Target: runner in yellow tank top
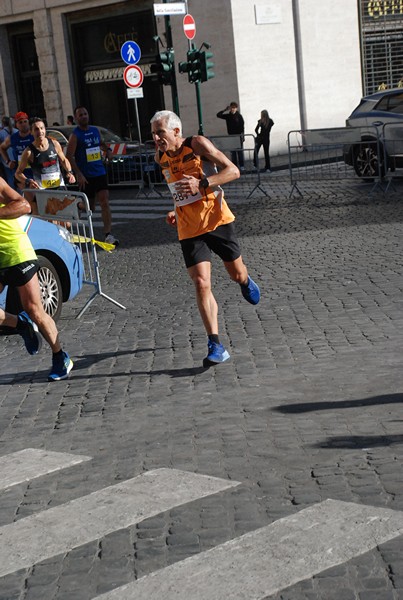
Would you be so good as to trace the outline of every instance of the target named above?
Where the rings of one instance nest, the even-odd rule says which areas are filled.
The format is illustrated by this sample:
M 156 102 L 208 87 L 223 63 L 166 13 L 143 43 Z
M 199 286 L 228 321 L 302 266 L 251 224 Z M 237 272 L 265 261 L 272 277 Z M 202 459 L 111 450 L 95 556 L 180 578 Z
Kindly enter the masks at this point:
M 73 366 L 73 362 L 67 353 L 63 351 L 59 338 L 59 334 L 55 323 L 51 316 L 45 312 L 41 299 L 41 291 L 37 273 L 39 269 L 39 262 L 27 234 L 22 228 L 17 219 L 22 216 L 31 213 L 31 208 L 29 202 L 13 189 L 0 176 L 0 293 L 6 285 L 17 288 L 23 310 L 18 315 L 6 312 L 0 307 L 0 327 L 10 327 L 22 336 L 28 353 L 34 355 L 38 353 L 42 344 L 41 333 L 49 345 L 52 351 L 52 369 L 48 376 L 48 381 L 57 381 L 67 378 Z
M 151 120 L 152 132 L 157 150 L 155 160 L 160 165 L 174 201 L 174 210 L 168 213 L 166 219 L 168 224 L 177 228 L 178 234 L 189 275 L 194 283 L 199 311 L 208 336 L 208 353 L 203 363 L 205 367 L 224 362 L 231 357 L 219 340 L 218 329 L 218 306 L 211 289 L 211 251 L 215 252 L 223 261 L 226 269 L 232 279 L 240 285 L 242 294 L 246 300 L 252 304 L 257 304 L 260 299 L 260 291 L 258 285 L 248 276 L 248 272 L 242 258 L 233 223 L 235 218 L 225 200 L 221 185 L 239 178 L 239 169 L 204 136 L 199 135 L 184 139 L 182 135 L 182 125 L 178 116 L 170 111 L 158 111 Z

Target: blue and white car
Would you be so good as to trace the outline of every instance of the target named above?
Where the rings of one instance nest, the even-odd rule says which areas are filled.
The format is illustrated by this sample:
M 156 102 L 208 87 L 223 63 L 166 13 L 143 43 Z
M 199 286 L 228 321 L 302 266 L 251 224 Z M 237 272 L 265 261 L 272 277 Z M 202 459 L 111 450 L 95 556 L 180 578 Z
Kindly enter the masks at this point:
M 63 303 L 75 297 L 82 290 L 83 280 L 83 261 L 81 251 L 74 243 L 71 233 L 63 227 L 35 217 L 25 215 L 19 218 L 22 228 L 26 231 L 37 254 L 40 265 L 38 276 L 41 290 L 42 302 L 46 312 L 56 320 L 60 317 Z M 0 306 L 14 314 L 18 313 L 21 309 L 17 290 L 6 287 L 0 294 Z

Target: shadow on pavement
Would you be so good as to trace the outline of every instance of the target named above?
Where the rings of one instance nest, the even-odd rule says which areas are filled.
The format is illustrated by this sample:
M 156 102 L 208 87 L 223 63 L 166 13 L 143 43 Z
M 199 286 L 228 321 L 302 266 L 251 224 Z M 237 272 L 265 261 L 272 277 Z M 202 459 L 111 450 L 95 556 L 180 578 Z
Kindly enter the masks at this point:
M 403 435 L 385 435 L 383 436 L 344 436 L 330 437 L 322 442 L 319 442 L 311 446 L 312 448 L 335 449 L 339 448 L 352 449 L 364 449 L 378 447 L 382 447 L 394 445 L 401 445 L 403 442 Z
M 394 394 L 380 395 L 362 399 L 334 401 L 328 401 L 304 403 L 294 404 L 280 405 L 272 408 L 273 411 L 285 414 L 295 414 L 309 412 L 314 412 L 324 410 L 331 410 L 361 407 L 388 404 L 394 404 L 403 403 L 403 394 L 399 393 Z

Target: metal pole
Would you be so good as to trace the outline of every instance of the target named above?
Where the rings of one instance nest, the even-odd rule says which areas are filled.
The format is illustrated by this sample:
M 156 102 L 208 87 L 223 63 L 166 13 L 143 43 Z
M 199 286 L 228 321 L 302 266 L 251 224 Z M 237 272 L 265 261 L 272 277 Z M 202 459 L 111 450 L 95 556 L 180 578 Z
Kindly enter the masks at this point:
M 140 145 L 142 142 L 141 133 L 138 108 L 137 102 L 137 98 L 134 98 L 135 108 L 136 118 L 138 133 Z
M 300 116 L 301 131 L 306 131 L 307 127 L 306 101 L 305 92 L 304 74 L 301 35 L 300 17 L 299 4 L 299 0 L 292 0 L 293 23 L 294 27 L 294 38 L 296 58 L 297 81 L 298 87 L 298 93 Z
M 137 102 L 137 98 L 134 98 L 135 108 L 137 126 L 139 139 L 139 159 L 140 165 L 141 181 L 141 185 L 140 189 L 142 189 L 143 185 L 143 174 L 142 153 L 142 141 L 140 125 L 138 107 Z
M 179 103 L 177 86 L 175 66 L 174 62 L 174 67 L 171 73 L 171 91 L 173 108 L 173 112 L 180 116 L 179 109 Z M 173 43 L 170 16 L 168 15 L 164 17 L 165 21 L 165 29 L 167 49 L 173 49 Z M 167 0 L 164 0 L 164 3 L 167 3 Z
M 198 134 L 200 135 L 204 135 L 203 127 L 202 110 L 200 91 L 200 84 L 201 83 L 197 82 L 195 83 L 196 95 L 197 107 L 198 115 L 199 127 Z

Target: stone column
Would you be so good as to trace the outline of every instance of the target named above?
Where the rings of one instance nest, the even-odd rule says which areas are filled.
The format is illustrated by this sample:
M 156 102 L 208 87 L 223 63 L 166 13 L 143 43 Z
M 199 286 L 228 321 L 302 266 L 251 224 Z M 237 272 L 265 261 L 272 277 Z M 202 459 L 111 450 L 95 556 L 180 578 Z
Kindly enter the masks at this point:
M 35 11 L 34 16 L 34 28 L 35 42 L 41 76 L 41 83 L 47 120 L 49 125 L 56 121 L 63 124 L 63 116 L 60 89 L 53 37 L 52 24 L 49 11 L 45 9 Z

